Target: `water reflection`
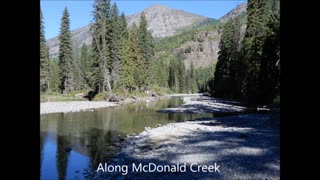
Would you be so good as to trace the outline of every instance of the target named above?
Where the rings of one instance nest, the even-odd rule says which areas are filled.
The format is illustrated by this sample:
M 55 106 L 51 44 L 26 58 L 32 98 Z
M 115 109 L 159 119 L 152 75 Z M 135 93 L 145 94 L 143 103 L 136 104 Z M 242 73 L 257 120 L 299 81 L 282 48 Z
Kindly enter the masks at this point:
M 188 114 L 175 114 L 157 113 L 156 111 L 164 108 L 177 106 L 183 103 L 180 98 L 171 98 L 166 100 L 160 100 L 156 102 L 145 102 L 133 104 L 112 108 L 106 108 L 91 112 L 63 113 L 44 115 L 41 116 L 40 140 L 41 160 L 40 164 L 41 172 L 41 179 L 86 179 L 85 171 L 89 168 L 96 168 L 99 162 L 103 162 L 111 158 L 115 151 L 114 145 L 120 138 L 124 137 L 128 134 L 137 133 L 143 131 L 145 127 L 156 127 L 157 124 L 164 124 L 175 121 L 183 121 L 192 119 L 201 116 L 212 116 L 209 114 L 196 115 Z M 68 152 L 67 148 L 72 146 L 72 150 Z

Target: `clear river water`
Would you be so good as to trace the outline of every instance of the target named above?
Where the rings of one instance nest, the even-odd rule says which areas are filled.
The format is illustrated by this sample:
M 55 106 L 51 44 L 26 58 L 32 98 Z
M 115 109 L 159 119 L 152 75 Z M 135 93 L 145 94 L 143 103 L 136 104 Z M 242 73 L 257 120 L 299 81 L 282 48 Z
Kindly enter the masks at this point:
M 98 163 L 108 161 L 115 152 L 115 143 L 120 141 L 130 134 L 142 132 L 147 127 L 155 128 L 158 124 L 162 125 L 173 122 L 180 122 L 202 117 L 211 117 L 213 114 L 207 114 L 161 113 L 156 111 L 166 108 L 173 107 L 183 104 L 182 100 L 179 96 L 150 102 L 142 102 L 115 107 L 102 108 L 92 111 L 86 111 L 70 113 L 58 113 L 41 115 L 40 128 L 40 150 L 41 154 L 40 171 L 40 179 L 86 179 L 85 171 L 91 168 L 96 168 Z

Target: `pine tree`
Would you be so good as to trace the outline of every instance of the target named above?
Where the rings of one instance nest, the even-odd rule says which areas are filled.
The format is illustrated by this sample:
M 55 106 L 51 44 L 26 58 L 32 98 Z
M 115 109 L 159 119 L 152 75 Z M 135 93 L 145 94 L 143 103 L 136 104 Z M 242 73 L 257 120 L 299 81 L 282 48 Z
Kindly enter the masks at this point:
M 91 47 L 92 47 L 91 53 L 91 57 L 92 61 L 91 63 L 92 75 L 93 81 L 91 85 L 90 84 L 91 88 L 99 88 L 99 91 L 105 91 L 107 88 L 111 93 L 111 78 L 110 76 L 112 67 L 111 55 L 110 51 L 111 41 L 111 37 L 110 32 L 111 34 L 110 11 L 110 0 L 96 0 L 93 6 L 94 8 L 93 14 L 94 18 L 94 23 L 91 27 L 92 36 L 93 36 Z
M 247 102 L 255 104 L 259 103 L 261 95 L 259 89 L 259 78 L 263 48 L 264 43 L 266 35 L 267 29 L 266 25 L 268 13 L 267 2 L 269 0 L 249 0 L 247 7 L 247 27 L 244 39 L 243 50 L 243 62 L 245 63 L 246 73 L 244 78 L 243 91 L 243 97 Z
M 128 32 L 126 19 L 124 13 L 122 12 L 120 17 L 119 18 L 119 42 L 120 50 L 119 48 L 120 53 L 119 68 L 118 73 L 120 77 L 119 86 L 121 86 L 123 85 L 123 81 L 124 67 L 126 52 L 126 48 L 128 40 Z
M 143 85 L 147 88 L 150 84 L 151 78 L 150 80 L 151 75 L 151 71 L 150 69 L 151 63 L 151 59 L 154 53 L 154 49 L 153 40 L 151 33 L 148 30 L 147 26 L 148 26 L 146 18 L 144 12 L 142 12 L 140 17 L 139 32 L 139 44 L 142 56 L 142 60 L 144 64 L 145 69 L 141 69 L 141 75 L 143 79 L 144 83 Z
M 128 34 L 127 23 L 126 18 L 123 12 L 122 12 L 119 18 L 119 26 L 120 38 L 122 39 L 126 39 L 128 38 Z
M 73 61 L 72 65 L 73 64 L 72 68 L 73 68 L 72 70 L 74 82 L 74 90 L 80 90 L 84 89 L 85 85 L 85 81 L 81 71 L 81 65 L 80 54 L 77 52 L 73 52 Z
M 42 11 L 40 9 L 40 90 L 41 92 L 45 92 L 49 87 L 49 73 L 50 68 L 49 63 L 49 51 L 47 46 L 46 43 L 44 28 L 44 23 L 42 15 Z
M 56 59 L 52 59 L 54 60 L 50 60 L 50 78 L 49 82 L 50 86 L 50 91 L 53 92 L 59 92 L 60 89 L 59 88 L 61 83 L 60 78 L 60 69 L 58 64 L 58 60 Z
M 110 15 L 111 21 L 111 39 L 112 43 L 110 47 L 112 64 L 111 76 L 112 78 L 112 84 L 113 88 L 116 84 L 119 84 L 120 77 L 121 61 L 121 38 L 120 21 L 119 15 L 119 11 L 117 7 L 116 3 L 114 3 L 111 9 Z
M 92 81 L 92 73 L 90 68 L 91 66 L 89 56 L 89 50 L 86 44 L 84 42 L 81 48 L 80 61 L 80 71 L 83 78 L 83 88 L 86 89 L 89 87 Z
M 64 94 L 74 90 L 74 86 L 73 71 L 73 56 L 70 27 L 70 23 L 69 14 L 67 8 L 65 7 L 61 21 L 60 33 L 59 38 L 59 65 L 61 70 L 60 73 L 61 82 L 60 89 Z
M 176 58 L 177 57 L 171 54 L 164 54 L 160 56 L 153 59 L 152 58 L 151 65 L 151 72 L 153 72 L 151 76 L 151 85 L 154 87 L 162 87 L 166 89 L 169 87 L 169 88 L 173 88 L 172 87 L 171 83 L 170 85 L 168 84 L 171 77 L 170 71 L 174 69 L 169 66 L 175 61 Z
M 233 90 L 232 91 L 231 97 L 237 99 L 241 98 L 242 92 L 241 93 L 242 87 L 242 85 L 245 73 L 244 70 L 245 70 L 243 60 L 242 62 L 241 55 L 241 48 L 242 43 L 241 32 L 241 20 L 239 16 L 233 19 L 232 23 L 234 23 L 233 27 L 234 33 L 234 44 L 233 49 L 234 47 L 233 55 L 233 59 L 230 69 L 231 67 L 231 72 L 232 86 Z
M 190 91 L 191 93 L 195 93 L 197 91 L 196 78 L 194 67 L 193 62 L 191 62 L 190 67 L 190 87 L 191 85 Z
M 259 82 L 260 102 L 264 104 L 267 103 L 272 103 L 274 98 L 280 94 L 280 70 L 277 64 L 280 59 L 280 18 L 279 5 L 279 1 L 274 0 L 270 2 L 270 15 L 268 16 L 268 20 L 266 25 L 268 29 L 267 28 L 267 33 L 264 44 L 263 49 L 261 61 L 259 78 Z
M 135 23 L 134 23 L 131 28 L 129 32 L 129 36 L 126 48 L 126 53 L 125 58 L 123 79 L 122 80 L 125 87 L 131 91 L 137 88 L 139 91 L 143 84 L 143 80 L 140 72 L 144 67 L 144 65 L 142 61 L 142 57 L 139 45 L 138 33 L 138 29 Z
M 213 92 L 214 96 L 219 97 L 223 97 L 228 98 L 232 97 L 233 89 L 234 91 L 235 79 L 235 73 L 236 69 L 234 67 L 235 62 L 238 57 L 238 47 L 237 49 L 238 40 L 235 36 L 235 27 L 234 20 L 230 20 L 224 25 L 223 30 L 223 31 L 219 45 L 218 60 L 214 76 L 214 85 Z
M 178 82 L 177 81 L 177 74 L 176 69 L 177 71 L 177 66 L 175 62 L 175 60 L 171 60 L 170 63 L 169 72 L 168 81 L 168 85 L 171 89 L 172 90 L 176 92 L 178 92 L 178 89 L 175 87 Z
M 180 93 L 184 93 L 186 89 L 185 80 L 185 67 L 184 63 L 182 59 L 178 59 L 178 71 L 179 87 L 179 91 Z

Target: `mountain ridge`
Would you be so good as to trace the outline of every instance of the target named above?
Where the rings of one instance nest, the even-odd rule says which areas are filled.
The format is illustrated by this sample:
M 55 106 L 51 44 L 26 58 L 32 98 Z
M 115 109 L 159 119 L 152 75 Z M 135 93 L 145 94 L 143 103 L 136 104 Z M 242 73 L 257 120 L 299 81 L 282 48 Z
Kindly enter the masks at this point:
M 162 38 L 174 35 L 179 31 L 179 29 L 185 28 L 197 23 L 201 23 L 203 21 L 214 20 L 214 19 L 195 14 L 181 10 L 174 9 L 160 4 L 157 4 L 150 6 L 142 11 L 128 16 L 126 16 L 128 27 L 131 27 L 133 23 L 139 24 L 140 20 L 140 16 L 143 11 L 148 22 L 148 28 L 152 33 L 153 37 L 158 38 Z M 76 48 L 80 48 L 83 43 L 90 44 L 92 40 L 92 36 L 90 32 L 90 24 L 85 26 L 75 29 L 71 31 L 73 47 Z M 58 36 L 46 40 L 49 47 L 49 51 L 50 57 L 57 57 L 59 49 L 58 40 Z
M 207 23 L 217 22 L 218 20 L 211 18 L 199 15 L 189 12 L 182 10 L 175 9 L 159 4 L 154 5 L 150 6 L 142 11 L 128 16 L 126 16 L 128 27 L 131 27 L 133 23 L 139 24 L 140 20 L 140 16 L 143 11 L 148 22 L 148 28 L 152 33 L 153 37 L 158 38 L 163 38 L 171 36 L 181 32 L 181 30 L 190 27 Z M 92 41 L 92 36 L 90 32 L 90 24 L 76 29 L 71 31 L 72 37 L 73 49 L 80 49 L 84 42 L 85 44 L 90 45 Z M 50 57 L 57 57 L 59 50 L 59 45 L 58 36 L 46 40 L 49 48 L 49 53 Z M 243 4 L 247 7 L 245 2 L 237 7 L 228 12 L 227 14 L 220 18 L 218 22 L 225 22 L 236 15 L 237 15 L 237 12 L 243 12 Z M 240 7 L 240 11 L 236 9 Z

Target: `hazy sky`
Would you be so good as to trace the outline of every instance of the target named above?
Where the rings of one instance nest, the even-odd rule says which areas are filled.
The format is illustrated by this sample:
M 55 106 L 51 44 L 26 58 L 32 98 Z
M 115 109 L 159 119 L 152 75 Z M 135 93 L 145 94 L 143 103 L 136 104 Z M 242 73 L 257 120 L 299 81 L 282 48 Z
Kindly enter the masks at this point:
M 111 3 L 116 2 L 121 14 L 122 10 L 126 15 L 130 15 L 139 12 L 148 7 L 157 4 L 161 4 L 170 7 L 170 8 L 182 10 L 193 13 L 212 18 L 218 19 L 232 9 L 238 5 L 247 1 L 245 0 L 212 0 L 208 1 L 202 0 L 195 1 L 189 0 L 160 0 L 156 1 L 150 0 L 142 0 L 138 1 L 132 0 L 112 0 Z M 71 26 L 71 30 L 73 30 L 86 25 L 89 24 L 92 19 L 92 9 L 93 0 L 41 0 L 40 2 L 45 24 L 45 35 L 47 40 L 59 34 L 59 30 L 63 11 L 64 7 L 67 7 L 70 15 Z

